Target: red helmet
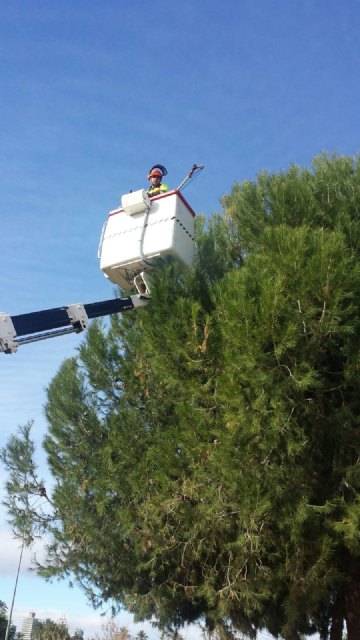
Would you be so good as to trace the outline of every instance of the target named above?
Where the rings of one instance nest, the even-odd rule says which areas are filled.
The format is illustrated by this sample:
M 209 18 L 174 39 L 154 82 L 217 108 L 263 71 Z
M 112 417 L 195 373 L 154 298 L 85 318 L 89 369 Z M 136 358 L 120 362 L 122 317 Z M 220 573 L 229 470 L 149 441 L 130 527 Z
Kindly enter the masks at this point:
M 162 165 L 158 164 L 152 166 L 149 172 L 148 179 L 149 181 L 152 177 L 157 176 L 161 178 L 167 175 L 167 169 Z
M 148 180 L 149 180 L 153 177 L 158 177 L 162 178 L 163 176 L 162 172 L 158 169 L 154 169 L 152 170 L 151 170 L 148 176 Z

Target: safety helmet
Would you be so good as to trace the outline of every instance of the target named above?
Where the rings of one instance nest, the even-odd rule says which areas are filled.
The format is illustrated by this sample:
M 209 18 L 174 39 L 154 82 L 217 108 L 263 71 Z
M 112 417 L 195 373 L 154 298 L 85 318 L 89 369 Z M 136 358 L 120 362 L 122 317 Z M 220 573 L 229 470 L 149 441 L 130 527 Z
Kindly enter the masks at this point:
M 163 165 L 159 164 L 155 165 L 153 165 L 150 170 L 147 178 L 148 178 L 149 182 L 151 178 L 157 176 L 161 178 L 167 175 L 167 170 Z
M 154 169 L 152 170 L 151 170 L 148 176 L 148 180 L 149 180 L 154 177 L 160 177 L 162 178 L 163 176 L 162 172 L 158 169 Z

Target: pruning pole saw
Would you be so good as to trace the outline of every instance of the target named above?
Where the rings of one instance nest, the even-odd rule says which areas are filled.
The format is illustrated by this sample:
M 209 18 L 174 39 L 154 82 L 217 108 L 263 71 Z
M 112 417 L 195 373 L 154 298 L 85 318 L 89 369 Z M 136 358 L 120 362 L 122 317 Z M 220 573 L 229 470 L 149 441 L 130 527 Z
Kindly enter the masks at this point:
M 193 180 L 200 171 L 204 169 L 204 165 L 202 164 L 194 164 L 189 172 L 180 184 L 177 189 L 179 191 L 182 189 L 189 180 Z

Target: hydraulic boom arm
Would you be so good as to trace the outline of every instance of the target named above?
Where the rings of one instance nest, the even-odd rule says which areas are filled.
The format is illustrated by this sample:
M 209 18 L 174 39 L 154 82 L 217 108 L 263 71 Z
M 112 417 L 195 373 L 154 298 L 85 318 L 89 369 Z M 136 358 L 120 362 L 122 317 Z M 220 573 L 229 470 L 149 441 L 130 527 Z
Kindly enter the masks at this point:
M 0 312 L 0 352 L 9 353 L 15 353 L 20 345 L 47 339 L 74 332 L 78 333 L 86 329 L 89 319 L 110 315 L 145 306 L 149 300 L 141 295 L 134 295 L 124 298 L 114 299 L 86 304 L 77 303 L 66 306 L 13 316 L 6 313 Z

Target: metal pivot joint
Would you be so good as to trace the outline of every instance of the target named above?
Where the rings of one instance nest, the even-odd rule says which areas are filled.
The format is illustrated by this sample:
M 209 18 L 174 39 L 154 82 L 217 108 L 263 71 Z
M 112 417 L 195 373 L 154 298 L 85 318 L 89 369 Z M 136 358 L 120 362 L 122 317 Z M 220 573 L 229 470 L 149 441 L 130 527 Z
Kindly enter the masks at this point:
M 84 305 L 80 303 L 76 303 L 70 305 L 66 308 L 69 319 L 74 329 L 77 333 L 84 331 L 87 327 L 88 323 L 88 316 L 85 309 Z
M 16 336 L 16 332 L 10 315 L 4 312 L 0 312 L 0 351 L 8 354 L 16 352 L 18 348 L 18 342 L 15 340 Z

